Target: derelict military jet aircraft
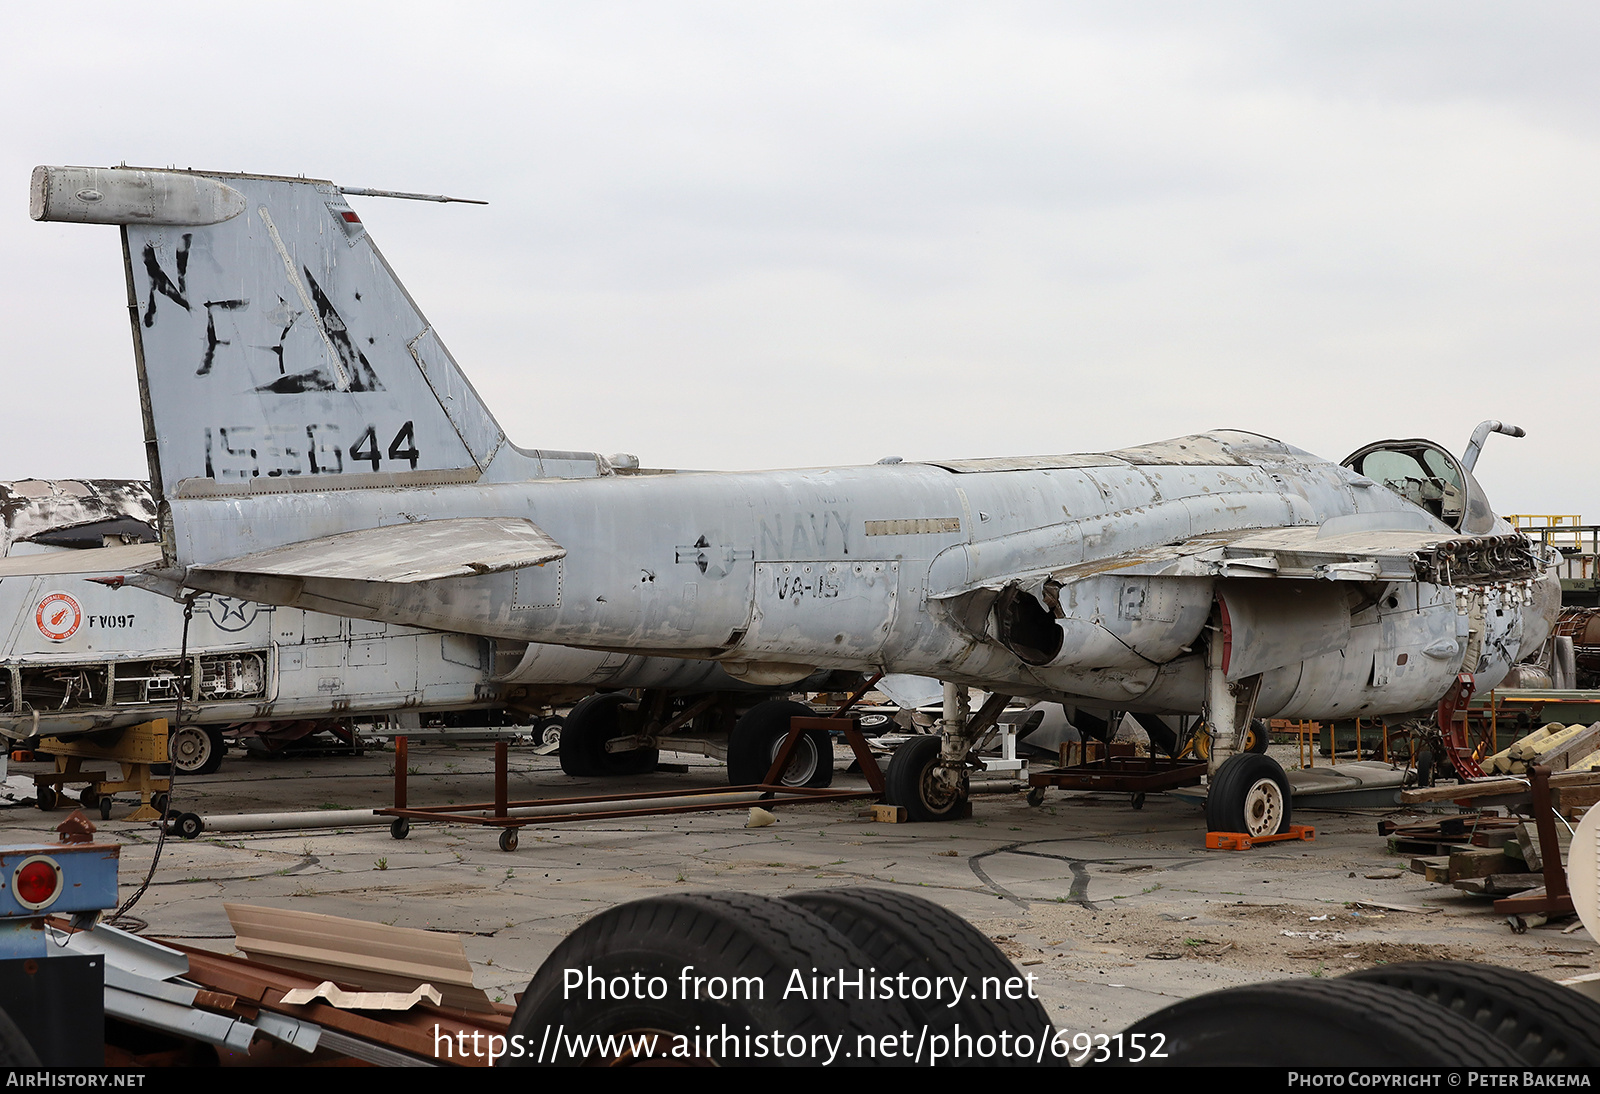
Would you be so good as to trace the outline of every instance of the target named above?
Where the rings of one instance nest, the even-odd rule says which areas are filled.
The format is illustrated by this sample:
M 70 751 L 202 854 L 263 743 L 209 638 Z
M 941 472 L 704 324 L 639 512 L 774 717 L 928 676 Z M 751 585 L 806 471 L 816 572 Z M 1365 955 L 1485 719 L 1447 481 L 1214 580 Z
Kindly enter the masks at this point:
M 1151 714 L 1204 713 L 1213 734 L 1209 824 L 1259 834 L 1286 828 L 1290 806 L 1284 773 L 1267 758 L 1232 754 L 1236 731 L 1255 716 L 1323 718 L 1424 713 L 1470 673 L 1486 689 L 1548 635 L 1558 598 L 1541 556 L 1492 511 L 1470 472 L 1490 422 L 1462 461 L 1427 440 L 1381 442 L 1337 465 L 1265 436 L 1224 430 L 1106 453 L 746 473 L 650 473 L 594 453 L 524 450 L 511 444 L 368 236 L 339 185 L 296 178 L 165 170 L 37 167 L 31 181 L 33 219 L 119 225 L 151 477 L 158 496 L 164 559 L 146 583 L 414 626 L 590 649 L 716 661 L 738 679 L 777 687 L 823 669 L 920 674 L 946 681 L 942 732 L 898 751 L 889 771 L 890 792 L 920 820 L 955 816 L 965 797 L 969 747 L 1012 695 Z M 651 726 L 628 723 L 616 705 L 589 730 L 597 755 L 650 746 Z M 967 687 L 992 693 L 976 715 L 968 711 Z

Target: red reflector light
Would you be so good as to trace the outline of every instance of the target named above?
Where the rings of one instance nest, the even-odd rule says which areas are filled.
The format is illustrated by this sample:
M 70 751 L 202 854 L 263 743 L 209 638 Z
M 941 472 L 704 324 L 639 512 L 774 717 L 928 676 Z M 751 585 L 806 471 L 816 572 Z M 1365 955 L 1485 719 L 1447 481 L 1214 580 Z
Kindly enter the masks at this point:
M 341 215 L 344 221 L 348 223 L 360 223 L 359 218 L 353 211 L 343 211 Z
M 13 876 L 14 892 L 19 903 L 32 909 L 41 908 L 54 900 L 62 888 L 62 875 L 59 867 L 53 860 L 41 857 L 28 860 L 18 868 Z

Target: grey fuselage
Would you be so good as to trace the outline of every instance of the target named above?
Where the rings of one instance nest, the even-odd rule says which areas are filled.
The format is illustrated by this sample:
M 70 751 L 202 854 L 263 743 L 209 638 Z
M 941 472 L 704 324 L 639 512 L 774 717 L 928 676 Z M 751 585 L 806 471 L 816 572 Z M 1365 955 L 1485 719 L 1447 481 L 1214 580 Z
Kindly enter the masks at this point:
M 356 528 L 465 516 L 525 516 L 568 549 L 565 558 L 536 568 L 408 586 L 358 582 L 293 582 L 239 575 L 231 592 L 438 629 L 580 647 L 719 659 L 737 676 L 745 665 L 772 676 L 824 668 L 911 673 L 1033 696 L 1094 701 L 1163 712 L 1194 712 L 1205 704 L 1201 634 L 1224 576 L 1079 576 L 1064 591 L 1064 649 L 1047 665 L 1030 665 L 960 616 L 961 595 L 1021 575 L 1125 557 L 1153 546 L 1365 515 L 1372 527 L 1428 528 L 1445 538 L 1454 533 L 1396 494 L 1340 466 L 1265 437 L 1219 432 L 1103 455 L 747 473 L 614 474 L 586 479 L 320 493 L 304 479 L 286 493 L 173 500 L 179 561 L 223 558 Z M 1521 643 L 1520 618 L 1476 613 L 1486 633 L 1474 644 L 1462 633 L 1472 614 L 1449 587 L 1399 582 L 1390 599 L 1346 614 L 1349 638 L 1333 650 L 1267 672 L 1258 709 L 1264 715 L 1378 714 L 1417 709 L 1439 698 L 1457 671 L 1477 672 L 1488 687 L 1505 672 Z M 1371 666 L 1377 650 L 1435 647 L 1436 652 L 1374 685 Z

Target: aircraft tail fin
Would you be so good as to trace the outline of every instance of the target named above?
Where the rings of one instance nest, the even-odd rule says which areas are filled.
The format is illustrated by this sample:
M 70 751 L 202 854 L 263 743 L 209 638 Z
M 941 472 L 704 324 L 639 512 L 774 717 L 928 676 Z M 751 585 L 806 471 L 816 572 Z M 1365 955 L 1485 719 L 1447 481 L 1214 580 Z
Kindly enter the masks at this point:
M 163 498 L 595 475 L 607 467 L 595 454 L 529 452 L 513 446 L 375 246 L 340 188 L 331 182 L 298 178 L 125 168 L 38 167 L 33 173 L 29 214 L 36 220 L 113 224 L 120 227 L 153 483 Z

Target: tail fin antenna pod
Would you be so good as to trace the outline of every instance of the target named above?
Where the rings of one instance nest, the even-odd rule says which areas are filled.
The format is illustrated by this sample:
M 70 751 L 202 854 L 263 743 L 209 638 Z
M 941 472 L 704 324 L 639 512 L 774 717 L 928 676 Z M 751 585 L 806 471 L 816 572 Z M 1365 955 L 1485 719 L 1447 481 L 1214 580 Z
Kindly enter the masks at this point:
M 507 443 L 505 435 L 377 249 L 337 185 L 321 180 L 131 168 L 38 167 L 33 173 L 29 214 L 36 220 L 119 225 L 123 236 L 148 445 L 155 450 L 152 471 L 166 498 L 427 483 L 595 476 L 607 468 L 593 453 L 530 453 Z

